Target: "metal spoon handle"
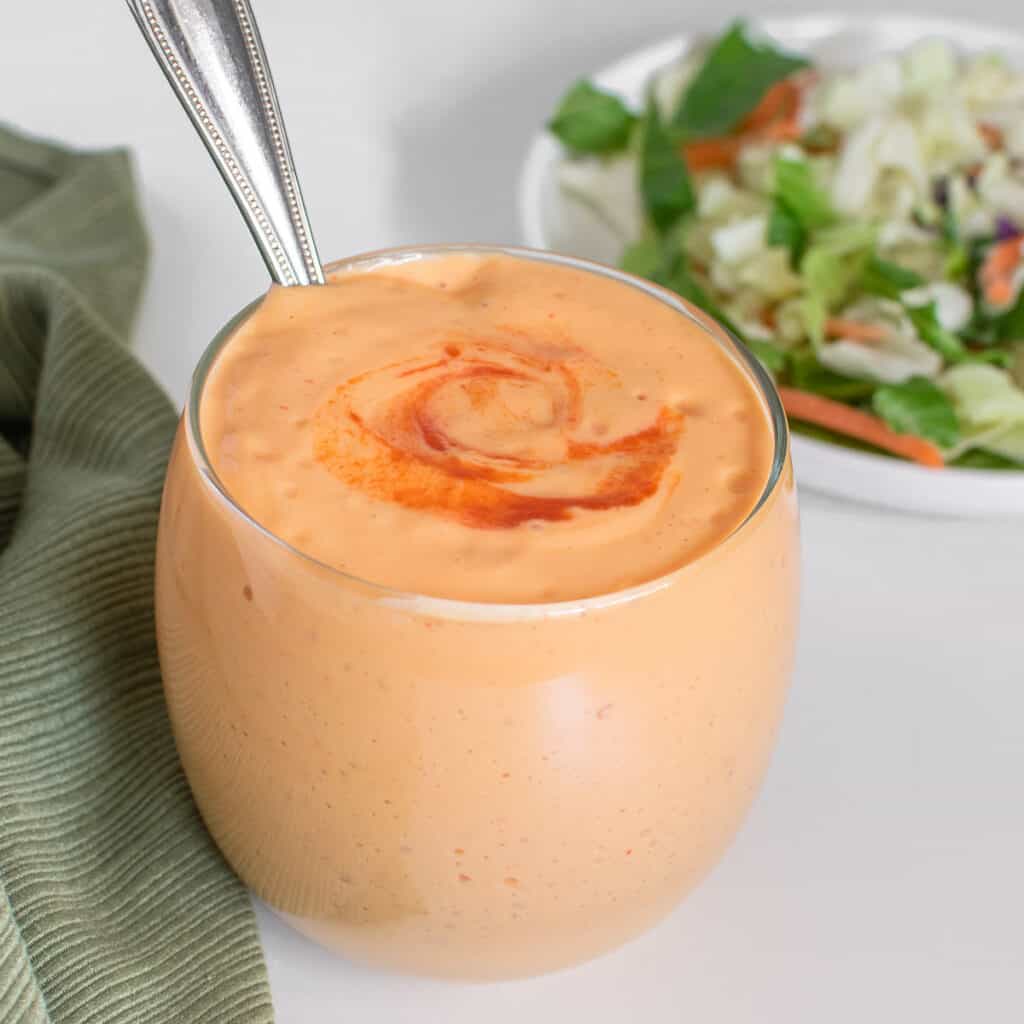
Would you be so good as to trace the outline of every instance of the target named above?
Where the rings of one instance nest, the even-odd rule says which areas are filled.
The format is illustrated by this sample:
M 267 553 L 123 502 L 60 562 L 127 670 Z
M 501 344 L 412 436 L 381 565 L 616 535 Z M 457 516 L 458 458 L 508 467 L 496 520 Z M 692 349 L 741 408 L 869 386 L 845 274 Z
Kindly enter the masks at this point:
M 222 174 L 262 254 L 273 279 L 281 285 L 323 284 L 324 278 L 299 186 L 272 78 L 249 0 L 126 0 L 155 57 Z

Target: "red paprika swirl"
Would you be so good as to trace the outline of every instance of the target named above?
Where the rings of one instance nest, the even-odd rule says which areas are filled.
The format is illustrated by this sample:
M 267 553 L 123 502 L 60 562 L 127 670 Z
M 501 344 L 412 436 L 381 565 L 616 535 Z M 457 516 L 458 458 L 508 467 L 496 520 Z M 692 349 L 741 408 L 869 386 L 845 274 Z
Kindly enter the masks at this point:
M 604 510 L 637 505 L 655 494 L 676 451 L 683 430 L 684 414 L 666 404 L 652 408 L 640 428 L 612 437 L 605 423 L 588 415 L 588 397 L 595 393 L 606 407 L 610 393 L 618 403 L 646 403 L 646 394 L 627 395 L 618 376 L 573 345 L 554 345 L 525 338 L 510 330 L 506 336 L 479 338 L 450 335 L 425 357 L 401 361 L 353 377 L 341 384 L 313 416 L 314 458 L 342 482 L 376 499 L 446 517 L 477 529 L 513 528 L 529 521 L 564 521 L 580 510 Z

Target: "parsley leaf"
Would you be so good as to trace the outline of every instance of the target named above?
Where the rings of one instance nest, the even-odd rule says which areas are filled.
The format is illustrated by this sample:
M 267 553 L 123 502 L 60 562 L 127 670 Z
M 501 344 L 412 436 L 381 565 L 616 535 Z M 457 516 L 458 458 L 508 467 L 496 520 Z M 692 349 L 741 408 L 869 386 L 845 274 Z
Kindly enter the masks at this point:
M 548 127 L 569 149 L 578 154 L 605 154 L 624 149 L 627 145 L 636 119 L 619 97 L 599 89 L 584 79 L 574 84 L 564 96 Z
M 687 138 L 700 138 L 726 134 L 754 109 L 771 86 L 809 63 L 805 58 L 790 55 L 774 48 L 771 44 L 751 42 L 743 21 L 737 21 L 712 45 L 701 68 L 683 95 L 672 119 L 674 129 Z
M 649 98 L 644 120 L 639 172 L 640 191 L 648 217 L 659 232 L 667 231 L 695 208 L 695 195 L 686 164 L 675 141 L 671 138 L 661 120 L 653 95 Z
M 914 377 L 902 383 L 883 385 L 877 388 L 872 397 L 872 408 L 894 431 L 915 435 L 932 441 L 944 448 L 949 448 L 956 444 L 960 437 L 959 422 L 950 398 L 932 382 L 925 377 Z

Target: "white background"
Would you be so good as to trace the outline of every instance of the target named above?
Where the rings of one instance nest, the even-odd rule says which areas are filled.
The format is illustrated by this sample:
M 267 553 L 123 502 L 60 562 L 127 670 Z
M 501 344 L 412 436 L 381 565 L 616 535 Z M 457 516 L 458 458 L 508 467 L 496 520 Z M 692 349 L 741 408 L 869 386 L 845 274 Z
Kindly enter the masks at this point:
M 260 922 L 279 1021 L 446 1024 L 580 1021 L 720 1024 L 1009 1021 L 1022 1019 L 1024 957 L 1024 525 L 955 522 L 894 515 L 803 494 L 804 610 L 798 670 L 779 747 L 762 796 L 734 847 L 712 876 L 662 927 L 623 950 L 579 969 L 530 982 L 466 987 L 391 977 L 352 967 L 292 935 L 261 910 Z M 712 6 L 697 14 L 670 0 L 363 0 L 256 0 L 322 254 L 327 257 L 399 243 L 448 240 L 518 241 L 513 185 L 525 145 L 568 81 L 643 43 L 732 13 Z M 0 117 L 25 129 L 88 146 L 126 143 L 135 150 L 154 248 L 151 282 L 138 332 L 137 351 L 180 404 L 195 360 L 218 326 L 266 285 L 263 267 L 226 192 L 120 2 L 10 0 L 0 23 Z M 1006 1 L 981 0 L 970 5 L 969 17 L 1024 28 L 1024 13 Z M 963 3 L 914 1 L 901 11 L 963 14 Z M 751 4 L 754 13 L 799 10 L 798 4 Z

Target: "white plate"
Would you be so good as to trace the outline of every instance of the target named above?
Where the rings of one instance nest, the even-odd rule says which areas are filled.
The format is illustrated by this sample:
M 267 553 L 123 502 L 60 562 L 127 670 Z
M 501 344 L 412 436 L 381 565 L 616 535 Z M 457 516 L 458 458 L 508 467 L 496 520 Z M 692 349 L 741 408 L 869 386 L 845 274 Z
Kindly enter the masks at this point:
M 798 436 L 793 439 L 794 462 L 799 482 L 813 490 L 906 511 L 942 515 L 992 517 L 1024 515 L 1024 473 L 964 469 L 936 471 Z M 813 57 L 821 65 L 832 67 L 854 66 L 887 51 L 898 52 L 922 38 L 939 36 L 953 41 L 963 53 L 997 50 L 1024 67 L 1024 37 L 1009 30 L 938 18 L 825 15 L 758 20 L 757 27 L 782 45 Z M 555 172 L 563 154 L 560 144 L 543 130 L 532 141 L 520 180 L 519 209 L 525 244 L 616 264 L 621 253 L 621 243 L 588 208 L 562 193 Z M 634 53 L 591 77 L 598 85 L 622 95 L 634 108 L 641 104 L 646 85 L 655 71 L 681 58 L 696 38 L 682 35 Z

